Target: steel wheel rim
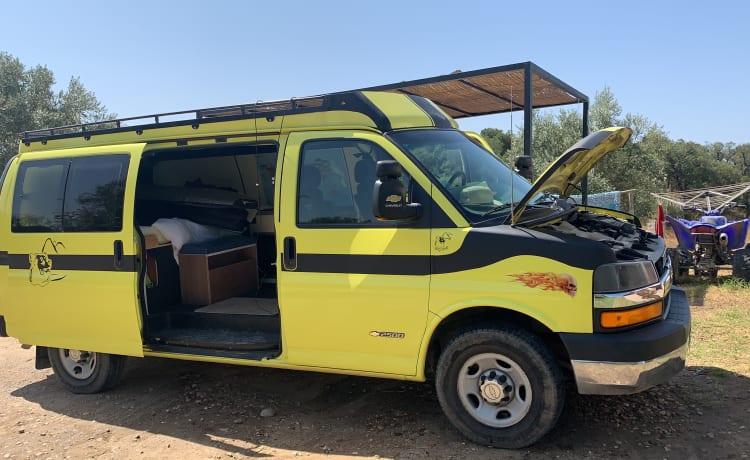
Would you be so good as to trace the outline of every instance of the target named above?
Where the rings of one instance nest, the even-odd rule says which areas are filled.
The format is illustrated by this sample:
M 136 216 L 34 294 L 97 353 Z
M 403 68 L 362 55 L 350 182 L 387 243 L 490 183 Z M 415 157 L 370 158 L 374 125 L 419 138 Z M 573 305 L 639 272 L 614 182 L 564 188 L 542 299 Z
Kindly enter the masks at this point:
M 467 413 L 479 422 L 490 427 L 501 428 L 508 427 L 516 424 L 524 418 L 530 409 L 533 397 L 530 381 L 526 373 L 517 363 L 506 356 L 498 353 L 483 353 L 471 357 L 460 367 L 457 383 L 458 396 Z
M 91 352 L 78 350 L 64 349 L 59 349 L 60 360 L 66 373 L 73 378 L 79 380 L 85 380 L 91 377 L 95 372 L 98 361 L 96 352 Z

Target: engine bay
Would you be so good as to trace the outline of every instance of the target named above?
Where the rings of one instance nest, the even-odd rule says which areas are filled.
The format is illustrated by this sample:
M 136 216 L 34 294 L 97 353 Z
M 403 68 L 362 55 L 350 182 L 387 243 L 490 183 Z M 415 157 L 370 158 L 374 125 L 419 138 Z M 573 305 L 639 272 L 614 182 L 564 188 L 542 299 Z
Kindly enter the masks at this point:
M 627 261 L 648 259 L 657 264 L 657 269 L 661 273 L 660 264 L 656 263 L 661 260 L 665 251 L 664 241 L 656 235 L 646 231 L 627 221 L 604 215 L 586 211 L 570 213 L 567 219 L 552 224 L 548 227 L 562 233 L 575 235 L 584 238 L 600 242 L 610 247 L 615 253 L 618 260 Z

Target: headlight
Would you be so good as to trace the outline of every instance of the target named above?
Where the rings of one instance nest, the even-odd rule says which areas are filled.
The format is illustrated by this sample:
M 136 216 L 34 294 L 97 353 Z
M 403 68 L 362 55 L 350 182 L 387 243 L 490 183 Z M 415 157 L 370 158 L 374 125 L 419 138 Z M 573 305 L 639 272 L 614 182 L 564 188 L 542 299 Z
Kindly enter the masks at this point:
M 614 293 L 631 291 L 651 285 L 658 281 L 658 276 L 654 264 L 649 261 L 634 261 L 632 262 L 624 262 L 601 265 L 594 271 L 593 286 L 594 293 Z

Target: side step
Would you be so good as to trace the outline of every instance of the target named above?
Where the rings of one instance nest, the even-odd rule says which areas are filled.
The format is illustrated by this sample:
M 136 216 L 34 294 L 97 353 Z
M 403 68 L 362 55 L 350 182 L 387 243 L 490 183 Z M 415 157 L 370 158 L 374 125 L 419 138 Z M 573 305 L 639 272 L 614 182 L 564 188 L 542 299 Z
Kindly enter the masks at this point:
M 150 338 L 153 343 L 167 345 L 223 350 L 251 351 L 274 350 L 279 348 L 280 342 L 280 335 L 276 332 L 229 329 L 181 328 L 169 327 L 152 333 Z
M 146 346 L 148 351 L 174 354 L 177 355 L 186 355 L 227 358 L 246 360 L 260 361 L 264 359 L 271 359 L 280 355 L 280 349 L 258 351 L 226 350 L 203 348 L 180 346 L 157 344 L 151 344 Z

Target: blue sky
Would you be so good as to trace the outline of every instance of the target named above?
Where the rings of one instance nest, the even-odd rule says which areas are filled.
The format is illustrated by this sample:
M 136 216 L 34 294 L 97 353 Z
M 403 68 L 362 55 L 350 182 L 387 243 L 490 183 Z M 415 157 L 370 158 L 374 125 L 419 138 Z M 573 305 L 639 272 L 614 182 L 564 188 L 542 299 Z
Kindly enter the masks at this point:
M 27 66 L 46 65 L 63 85 L 74 75 L 109 108 L 121 117 L 303 96 L 390 83 L 528 61 L 533 62 L 592 98 L 606 86 L 610 88 L 625 112 L 639 114 L 662 126 L 671 138 L 699 142 L 750 143 L 750 2 L 742 1 L 547 1 L 514 2 L 500 1 L 455 2 L 435 1 L 255 1 L 133 0 L 124 2 L 27 0 L 4 3 L 0 35 L 0 49 L 17 57 Z M 480 130 L 485 127 L 511 129 L 508 115 L 459 121 L 464 129 Z M 522 124 L 521 112 L 514 115 L 513 126 Z

